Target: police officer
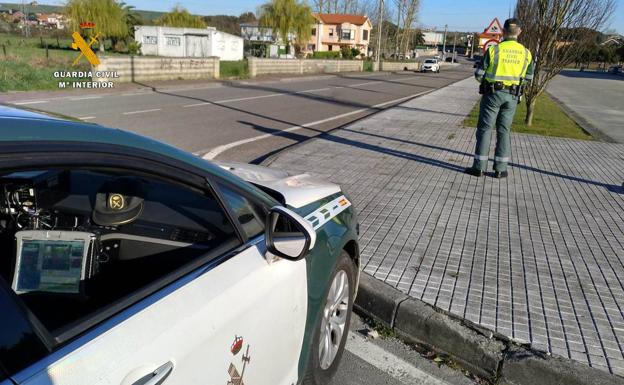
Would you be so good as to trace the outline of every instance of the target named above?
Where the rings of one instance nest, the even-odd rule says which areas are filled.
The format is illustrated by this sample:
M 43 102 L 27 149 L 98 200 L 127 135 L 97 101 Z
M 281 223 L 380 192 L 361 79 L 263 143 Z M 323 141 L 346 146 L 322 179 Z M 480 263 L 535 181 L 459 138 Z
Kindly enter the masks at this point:
M 487 167 L 489 155 L 492 128 L 496 126 L 497 136 L 495 152 L 494 173 L 494 178 L 505 178 L 508 174 L 507 169 L 510 153 L 510 131 L 514 115 L 522 93 L 523 84 L 532 80 L 533 76 L 533 62 L 531 53 L 522 44 L 518 43 L 517 39 L 521 32 L 519 21 L 513 17 L 504 22 L 504 41 L 497 45 L 489 47 L 480 65 L 475 72 L 476 79 L 481 83 L 480 90 L 482 96 L 476 136 L 477 141 L 473 166 L 465 170 L 466 173 L 478 177 L 482 176 Z

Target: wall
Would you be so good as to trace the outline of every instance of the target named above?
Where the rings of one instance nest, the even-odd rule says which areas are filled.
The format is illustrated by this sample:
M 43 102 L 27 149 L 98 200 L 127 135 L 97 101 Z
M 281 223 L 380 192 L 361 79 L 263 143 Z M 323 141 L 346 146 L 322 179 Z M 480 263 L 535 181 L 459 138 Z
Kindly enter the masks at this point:
M 361 72 L 363 69 L 363 61 L 357 60 L 326 60 L 304 59 L 272 59 L 248 58 L 249 64 L 249 73 L 252 78 L 260 75 L 279 74 L 299 74 L 322 73 L 351 72 Z
M 218 79 L 220 66 L 218 57 L 199 58 L 172 58 L 131 56 L 129 57 L 100 57 L 101 64 L 95 69 L 98 71 L 117 71 L 119 77 L 117 82 L 169 80 L 188 79 Z M 109 79 L 100 79 L 94 78 L 93 81 L 101 81 Z
M 416 71 L 420 70 L 420 62 L 413 61 L 407 62 L 389 62 L 383 61 L 385 62 L 381 62 L 381 71 L 403 71 L 406 67 L 407 70 Z

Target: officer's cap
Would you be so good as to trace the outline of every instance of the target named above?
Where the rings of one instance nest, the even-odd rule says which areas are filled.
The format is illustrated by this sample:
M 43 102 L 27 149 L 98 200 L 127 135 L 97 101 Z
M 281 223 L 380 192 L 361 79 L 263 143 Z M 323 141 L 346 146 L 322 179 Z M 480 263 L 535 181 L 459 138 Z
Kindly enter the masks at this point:
M 510 18 L 506 20 L 505 19 L 504 25 L 503 27 L 505 31 L 511 31 L 509 30 L 515 27 L 520 27 L 520 23 L 518 19 L 516 18 Z

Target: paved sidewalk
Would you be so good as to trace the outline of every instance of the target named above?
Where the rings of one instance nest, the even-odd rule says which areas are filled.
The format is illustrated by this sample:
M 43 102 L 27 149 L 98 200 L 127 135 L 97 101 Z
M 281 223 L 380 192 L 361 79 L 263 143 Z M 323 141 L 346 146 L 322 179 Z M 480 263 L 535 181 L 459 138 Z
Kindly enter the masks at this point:
M 624 180 L 624 145 L 543 137 L 519 134 L 512 136 L 512 164 L 509 178 L 501 181 L 489 177 L 479 179 L 462 174 L 463 168 L 471 164 L 474 145 L 474 129 L 461 128 L 461 123 L 479 97 L 474 80 L 468 79 L 285 151 L 269 162 L 271 166 L 296 173 L 311 172 L 338 183 L 349 193 L 360 216 L 362 265 L 364 271 L 412 296 L 512 338 L 530 342 L 534 348 L 576 360 L 624 376 L 624 196 L 621 185 Z

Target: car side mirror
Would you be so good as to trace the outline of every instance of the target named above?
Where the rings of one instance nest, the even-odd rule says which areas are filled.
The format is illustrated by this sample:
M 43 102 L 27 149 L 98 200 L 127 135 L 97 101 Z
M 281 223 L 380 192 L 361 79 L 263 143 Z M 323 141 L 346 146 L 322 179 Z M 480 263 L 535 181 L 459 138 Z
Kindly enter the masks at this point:
M 269 212 L 265 229 L 265 234 L 267 250 L 271 253 L 282 258 L 294 261 L 304 258 L 307 254 L 314 246 L 316 239 L 316 233 L 312 225 L 299 215 L 284 207 L 280 206 L 274 206 Z

